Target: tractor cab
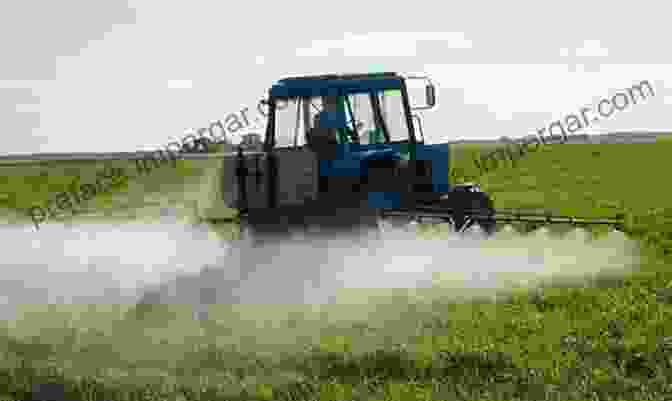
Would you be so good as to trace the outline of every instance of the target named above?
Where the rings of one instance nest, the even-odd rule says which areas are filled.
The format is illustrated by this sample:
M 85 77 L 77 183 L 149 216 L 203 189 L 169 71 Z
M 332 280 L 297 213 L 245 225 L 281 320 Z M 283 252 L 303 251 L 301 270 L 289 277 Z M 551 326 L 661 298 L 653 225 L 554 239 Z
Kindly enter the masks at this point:
M 350 149 L 356 152 L 371 145 L 412 143 L 423 142 L 415 136 L 404 78 L 392 73 L 378 74 L 339 76 L 332 75 L 283 79 L 271 88 L 269 95 L 270 112 L 266 135 L 266 145 L 270 148 L 288 148 L 306 146 L 319 151 L 338 145 L 350 144 L 361 145 Z

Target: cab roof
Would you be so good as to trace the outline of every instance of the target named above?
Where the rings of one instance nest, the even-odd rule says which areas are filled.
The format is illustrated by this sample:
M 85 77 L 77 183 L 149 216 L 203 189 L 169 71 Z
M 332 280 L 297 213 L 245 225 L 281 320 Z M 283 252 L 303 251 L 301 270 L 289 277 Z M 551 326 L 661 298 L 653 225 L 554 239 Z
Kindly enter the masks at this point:
M 369 92 L 373 90 L 394 89 L 401 89 L 403 77 L 394 72 L 384 72 L 382 73 L 358 74 L 345 74 L 341 75 L 335 74 L 297 77 L 291 77 L 282 79 L 272 86 L 269 92 L 269 98 L 281 98 L 300 97 L 344 95 L 355 93 Z

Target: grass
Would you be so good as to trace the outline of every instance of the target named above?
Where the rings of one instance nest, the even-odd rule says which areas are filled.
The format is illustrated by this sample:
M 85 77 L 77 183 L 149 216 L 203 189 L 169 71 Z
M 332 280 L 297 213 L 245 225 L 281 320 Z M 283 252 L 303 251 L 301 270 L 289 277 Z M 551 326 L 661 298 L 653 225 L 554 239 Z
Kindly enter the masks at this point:
M 650 144 L 614 145 L 553 145 L 523 159 L 517 168 L 503 167 L 477 180 L 494 198 L 498 208 L 543 208 L 566 214 L 597 216 L 627 213 L 627 233 L 641 241 L 642 262 L 637 272 L 618 278 L 596 279 L 581 285 L 548 285 L 532 291 L 519 291 L 499 299 L 462 302 L 437 299 L 423 305 L 410 304 L 403 299 L 369 306 L 372 314 L 347 325 L 321 322 L 305 310 L 267 306 L 213 309 L 212 318 L 201 324 L 190 319 L 187 308 L 155 306 L 146 310 L 81 310 L 72 321 L 72 307 L 59 314 L 55 307 L 46 311 L 34 311 L 1 337 L 0 385 L 11 399 L 30 399 L 34 383 L 51 381 L 62 387 L 67 400 L 161 399 L 166 400 L 283 400 L 287 399 L 358 400 L 655 400 L 672 398 L 672 272 L 669 268 L 672 244 L 672 191 L 662 183 L 672 142 Z M 466 147 L 454 150 L 455 160 L 464 180 L 472 179 L 468 155 L 476 149 Z M 251 337 L 263 322 L 269 325 L 262 331 L 267 337 Z M 343 315 L 362 311 L 344 308 Z
M 103 172 L 106 167 L 123 168 L 127 176 L 107 192 L 97 194 L 90 200 L 78 206 L 76 210 L 97 211 L 140 204 L 145 202 L 148 197 L 172 191 L 177 193 L 188 184 L 196 182 L 203 176 L 206 170 L 216 165 L 216 160 L 178 160 L 176 166 L 167 164 L 156 167 L 147 174 L 139 174 L 134 161 L 115 160 L 103 162 L 91 161 L 46 162 L 28 165 L 0 165 L 0 208 L 24 215 L 28 218 L 27 209 L 33 206 L 44 206 L 47 201 L 52 199 L 59 193 L 71 190 L 77 190 L 82 184 L 96 184 L 97 174 Z M 68 217 L 69 212 L 63 214 Z

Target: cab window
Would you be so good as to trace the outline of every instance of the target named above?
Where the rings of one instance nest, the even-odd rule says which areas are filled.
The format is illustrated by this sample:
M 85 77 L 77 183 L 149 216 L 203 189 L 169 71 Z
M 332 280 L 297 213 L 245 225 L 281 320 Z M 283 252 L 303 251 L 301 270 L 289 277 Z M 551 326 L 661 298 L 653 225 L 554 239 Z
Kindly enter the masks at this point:
M 410 137 L 410 133 L 406 117 L 401 90 L 396 89 L 376 92 L 381 111 L 382 118 L 386 126 L 391 142 L 407 141 Z

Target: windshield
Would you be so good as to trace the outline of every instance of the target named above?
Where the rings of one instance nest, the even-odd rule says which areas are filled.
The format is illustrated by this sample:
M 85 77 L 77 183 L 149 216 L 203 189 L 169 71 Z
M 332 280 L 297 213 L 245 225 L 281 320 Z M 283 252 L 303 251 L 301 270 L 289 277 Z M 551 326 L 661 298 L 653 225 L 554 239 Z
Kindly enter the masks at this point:
M 324 96 L 293 98 L 282 101 L 284 108 L 276 108 L 275 119 L 275 137 L 276 147 L 300 147 L 310 143 L 312 137 L 318 133 L 325 135 L 336 143 L 380 144 L 410 140 L 400 89 L 382 91 L 352 94 L 345 96 Z

